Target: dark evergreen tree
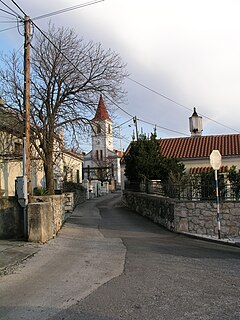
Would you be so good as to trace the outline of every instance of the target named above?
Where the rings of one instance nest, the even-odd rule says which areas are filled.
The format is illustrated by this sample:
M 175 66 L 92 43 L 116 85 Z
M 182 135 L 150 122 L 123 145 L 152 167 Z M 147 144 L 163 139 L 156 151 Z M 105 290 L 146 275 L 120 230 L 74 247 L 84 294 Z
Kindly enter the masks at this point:
M 159 179 L 163 182 L 169 181 L 168 180 L 170 173 L 175 174 L 183 174 L 184 170 L 184 165 L 180 163 L 177 159 L 168 159 L 164 157 L 161 153 L 159 142 L 156 137 L 156 133 L 154 131 L 148 139 L 145 134 L 140 135 L 138 140 L 131 143 L 129 150 L 124 157 L 125 163 L 125 174 L 129 181 L 139 181 L 144 177 L 151 180 Z

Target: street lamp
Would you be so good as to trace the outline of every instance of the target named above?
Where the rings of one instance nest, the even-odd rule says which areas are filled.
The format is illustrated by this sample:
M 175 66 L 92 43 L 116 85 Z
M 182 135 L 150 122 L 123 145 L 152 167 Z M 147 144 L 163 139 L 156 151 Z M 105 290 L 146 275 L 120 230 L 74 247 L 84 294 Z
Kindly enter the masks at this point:
M 210 155 L 210 163 L 215 172 L 216 193 L 217 213 L 217 217 L 218 233 L 218 237 L 220 240 L 220 213 L 219 196 L 218 180 L 218 176 L 217 172 L 220 168 L 222 163 L 222 157 L 219 151 L 220 150 L 213 150 L 211 154 Z

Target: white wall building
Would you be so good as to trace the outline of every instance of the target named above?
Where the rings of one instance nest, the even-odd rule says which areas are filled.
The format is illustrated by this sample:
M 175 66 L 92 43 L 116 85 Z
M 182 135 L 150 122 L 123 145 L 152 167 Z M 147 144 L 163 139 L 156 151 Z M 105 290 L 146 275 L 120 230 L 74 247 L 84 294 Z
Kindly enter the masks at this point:
M 114 149 L 113 142 L 113 132 L 112 121 L 110 118 L 104 103 L 102 96 L 100 96 L 98 107 L 95 116 L 92 120 L 92 149 L 89 153 L 85 155 L 84 160 L 84 178 L 89 180 L 96 179 L 102 181 L 109 181 L 110 183 L 114 182 L 117 187 L 121 187 L 121 175 L 120 160 L 122 156 L 122 151 Z
M 6 110 L 0 109 L 0 196 L 11 196 L 15 195 L 15 181 L 17 177 L 23 175 L 22 141 L 23 131 L 23 124 L 14 113 Z M 83 158 L 82 154 L 76 153 L 65 148 L 64 147 L 64 142 L 60 143 L 56 141 L 54 148 L 54 184 L 55 190 L 61 190 L 63 180 L 71 181 L 78 183 L 82 183 L 82 168 Z M 33 145 L 31 147 L 31 183 L 32 191 L 36 188 L 42 188 L 46 187 L 46 183 L 43 165 L 43 162 L 37 153 Z

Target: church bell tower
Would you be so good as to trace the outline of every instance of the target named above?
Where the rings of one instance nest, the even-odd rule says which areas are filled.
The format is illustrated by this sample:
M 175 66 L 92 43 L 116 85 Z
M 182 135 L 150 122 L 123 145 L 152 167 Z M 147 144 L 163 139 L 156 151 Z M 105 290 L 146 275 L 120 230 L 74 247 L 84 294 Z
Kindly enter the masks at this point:
M 92 156 L 94 160 L 99 161 L 103 161 L 107 159 L 108 157 L 108 150 L 113 152 L 113 140 L 112 125 L 112 121 L 110 118 L 106 108 L 101 94 L 100 97 L 97 110 L 95 116 L 92 120 L 93 125 L 92 140 Z

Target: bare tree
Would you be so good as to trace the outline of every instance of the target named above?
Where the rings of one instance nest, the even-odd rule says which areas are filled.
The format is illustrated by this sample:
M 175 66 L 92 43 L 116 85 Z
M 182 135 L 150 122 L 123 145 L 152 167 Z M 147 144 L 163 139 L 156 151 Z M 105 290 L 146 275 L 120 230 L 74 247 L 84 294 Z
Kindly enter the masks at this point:
M 85 42 L 77 36 L 73 30 L 63 28 L 56 28 L 50 24 L 46 35 L 40 32 L 35 35 L 34 42 L 32 46 L 31 71 L 31 122 L 35 137 L 32 142 L 43 161 L 47 188 L 50 194 L 54 193 L 53 174 L 53 164 L 54 142 L 58 128 L 62 128 L 77 140 L 86 129 L 93 114 L 99 98 L 99 93 L 105 94 L 117 103 L 123 100 L 125 93 L 122 87 L 124 79 L 127 75 L 124 64 L 119 55 L 110 50 L 105 51 L 100 45 L 92 42 Z M 23 73 L 22 58 L 13 53 L 11 57 L 7 56 L 3 57 L 5 69 L 0 70 L 1 93 L 9 106 L 24 117 L 23 100 Z

